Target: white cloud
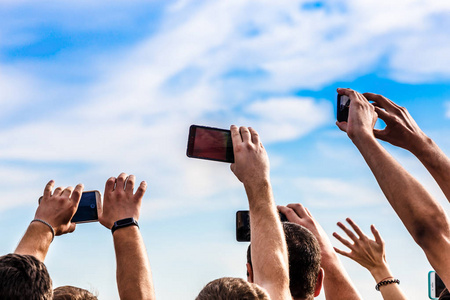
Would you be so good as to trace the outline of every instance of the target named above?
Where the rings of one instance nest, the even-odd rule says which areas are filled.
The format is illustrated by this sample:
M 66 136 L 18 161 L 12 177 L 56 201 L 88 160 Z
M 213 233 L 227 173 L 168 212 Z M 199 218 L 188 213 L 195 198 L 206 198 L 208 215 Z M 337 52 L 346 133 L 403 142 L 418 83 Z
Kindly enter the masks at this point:
M 298 138 L 306 134 L 323 125 L 332 119 L 331 113 L 332 109 L 330 103 L 326 101 L 317 102 L 312 98 L 288 97 L 284 98 L 271 98 L 267 100 L 252 103 L 244 109 L 250 119 L 243 124 L 250 124 L 259 131 L 263 138 L 264 143 L 269 143 L 290 140 Z
M 445 103 L 446 110 L 445 115 L 447 118 L 450 118 L 450 101 L 449 101 Z

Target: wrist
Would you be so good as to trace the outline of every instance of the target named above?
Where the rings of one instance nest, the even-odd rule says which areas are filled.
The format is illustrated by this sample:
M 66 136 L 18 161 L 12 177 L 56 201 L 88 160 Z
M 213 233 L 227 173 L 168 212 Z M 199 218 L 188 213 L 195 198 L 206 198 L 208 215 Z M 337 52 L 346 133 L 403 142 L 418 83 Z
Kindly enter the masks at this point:
M 247 181 L 243 183 L 244 185 L 245 191 L 246 189 L 247 194 L 252 194 L 256 192 L 259 192 L 272 189 L 271 188 L 271 185 L 270 180 L 268 177 L 264 177 L 256 180 L 248 181 Z
M 427 136 L 423 133 L 415 142 L 411 143 L 411 147 L 408 150 L 414 155 L 419 158 L 422 157 L 426 157 L 433 153 L 435 150 L 437 146 L 432 139 Z
M 376 266 L 374 267 L 369 270 L 372 275 L 377 283 L 388 278 L 394 277 L 393 276 L 387 264 L 381 264 L 383 265 Z
M 111 228 L 111 232 L 114 236 L 114 234 L 117 230 L 121 230 L 130 227 L 137 227 L 139 230 L 139 225 L 136 219 L 132 217 L 128 218 L 125 218 L 115 221 L 112 227 Z
M 30 223 L 29 228 L 33 233 L 33 235 L 38 236 L 43 240 L 49 240 L 50 244 L 53 240 L 55 236 L 55 231 L 51 224 L 44 220 L 38 218 L 34 218 Z

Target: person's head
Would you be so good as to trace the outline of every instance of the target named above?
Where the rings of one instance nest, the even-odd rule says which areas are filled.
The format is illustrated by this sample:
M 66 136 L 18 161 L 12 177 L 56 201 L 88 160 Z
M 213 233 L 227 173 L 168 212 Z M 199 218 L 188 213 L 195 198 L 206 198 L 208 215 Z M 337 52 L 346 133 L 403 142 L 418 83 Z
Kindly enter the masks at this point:
M 225 277 L 210 281 L 202 290 L 196 298 L 196 300 L 226 300 L 230 299 L 253 300 L 270 300 L 268 293 L 262 288 L 256 284 L 248 282 L 241 278 Z
M 18 299 L 41 300 L 52 299 L 53 295 L 52 282 L 46 267 L 43 263 L 33 256 L 29 255 L 9 254 L 0 257 L 0 299 L 8 299 L 13 300 Z
M 55 289 L 54 290 L 54 294 L 53 299 L 56 300 L 98 300 L 97 296 L 94 295 L 90 292 L 84 289 L 72 286 L 62 286 Z
M 300 225 L 288 222 L 282 223 L 285 234 L 288 251 L 290 283 L 290 288 L 291 294 L 294 299 L 310 299 L 318 296 L 321 290 L 323 277 L 323 271 L 320 266 L 321 258 L 320 248 L 317 240 L 313 234 L 307 229 Z M 251 257 L 251 245 L 249 245 L 247 252 L 247 271 L 248 281 L 253 282 L 253 273 Z

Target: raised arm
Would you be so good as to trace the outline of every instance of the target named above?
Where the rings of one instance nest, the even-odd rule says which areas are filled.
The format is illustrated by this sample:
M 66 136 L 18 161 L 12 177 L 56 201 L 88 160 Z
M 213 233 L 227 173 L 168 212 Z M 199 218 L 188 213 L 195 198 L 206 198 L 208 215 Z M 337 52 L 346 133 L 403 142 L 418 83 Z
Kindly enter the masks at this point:
M 423 132 L 409 113 L 406 108 L 399 106 L 392 101 L 381 95 L 370 93 L 363 94 L 369 101 L 373 101 L 378 117 L 384 121 L 387 126 L 382 130 L 374 130 L 375 137 L 407 150 L 414 154 L 423 164 L 434 178 L 450 203 L 450 160 L 434 141 Z
M 50 245 L 55 235 L 57 236 L 75 231 L 76 224 L 70 222 L 77 209 L 83 189 L 83 184 L 77 185 L 75 189 L 68 187 L 67 188 L 59 187 L 52 192 L 54 185 L 53 179 L 46 185 L 42 199 L 36 211 L 35 216 L 17 247 L 14 253 L 25 255 L 32 255 L 43 262 L 47 254 Z
M 317 239 L 319 243 L 321 251 L 321 267 L 324 269 L 325 273 L 323 284 L 324 289 L 327 300 L 336 300 L 340 299 L 345 300 L 362 299 L 346 271 L 339 258 L 335 252 L 327 235 L 321 226 L 313 217 L 307 208 L 300 204 L 290 204 L 286 206 L 278 206 L 278 210 L 285 215 L 289 221 L 303 226 L 311 231 Z
M 334 247 L 336 252 L 353 260 L 368 270 L 374 278 L 377 284 L 378 289 L 381 293 L 384 300 L 405 300 L 407 299 L 396 280 L 392 275 L 385 257 L 385 244 L 379 233 L 373 224 L 371 230 L 374 236 L 375 240 L 371 239 L 363 233 L 361 229 L 348 217 L 347 221 L 351 226 L 358 236 L 357 236 L 343 224 L 339 222 L 338 225 L 347 235 L 353 242 L 353 243 L 343 238 L 336 232 L 332 235 L 352 251 L 346 252 Z
M 270 182 L 269 169 L 269 159 L 256 131 L 251 128 L 242 127 L 238 129 L 234 124 L 231 129 L 235 162 L 231 165 L 231 169 L 236 176 L 244 185 L 248 197 L 251 223 L 251 252 L 254 277 L 254 282 L 267 290 L 272 300 L 281 299 L 292 299 L 289 288 L 289 275 L 287 249 L 285 237 L 274 201 Z
M 112 229 L 115 224 L 128 224 L 124 227 L 118 226 L 113 233 L 113 237 L 116 256 L 117 271 L 116 274 L 117 283 L 120 299 L 155 299 L 153 283 L 150 266 L 146 250 L 138 225 L 132 225 L 132 217 L 136 222 L 139 218 L 141 202 L 147 186 L 143 181 L 133 195 L 135 180 L 135 176 L 122 173 L 116 178 L 109 178 L 106 183 L 104 196 L 103 211 L 100 221 L 106 228 Z
M 347 132 L 349 137 L 359 150 L 374 175 L 387 199 L 401 220 L 416 242 L 424 251 L 430 263 L 439 274 L 446 285 L 450 286 L 450 239 L 450 223 L 447 215 L 440 205 L 413 176 L 412 176 L 378 143 L 372 130 L 377 118 L 374 106 L 362 95 L 350 89 L 338 89 L 338 93 L 348 95 L 351 100 L 348 122 L 342 122 L 337 124 L 340 129 Z

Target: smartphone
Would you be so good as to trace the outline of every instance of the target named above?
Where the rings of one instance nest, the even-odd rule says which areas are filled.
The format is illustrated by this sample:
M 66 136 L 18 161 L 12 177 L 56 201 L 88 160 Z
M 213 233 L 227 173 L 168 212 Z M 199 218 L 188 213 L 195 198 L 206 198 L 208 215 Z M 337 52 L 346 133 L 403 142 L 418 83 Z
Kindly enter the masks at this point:
M 230 130 L 194 125 L 190 126 L 187 149 L 187 156 L 193 158 L 205 159 L 230 163 L 234 163 L 234 156 Z
M 439 297 L 442 292 L 445 288 L 445 285 L 438 275 L 435 271 L 430 271 L 428 275 L 429 299 L 439 299 Z
M 101 212 L 102 206 L 101 199 L 101 195 L 99 191 L 93 190 L 95 191 L 87 191 L 83 192 L 76 212 L 71 221 L 75 223 L 82 223 L 93 222 L 98 221 L 98 218 Z M 39 199 L 39 204 L 43 197 L 41 196 Z
M 348 119 L 349 110 L 350 102 L 350 98 L 347 96 L 338 94 L 337 97 L 337 120 L 338 122 L 347 121 Z
M 249 212 L 250 211 L 247 210 L 243 211 L 237 211 L 236 214 L 236 240 L 239 242 L 250 242 L 250 219 Z M 279 214 L 281 222 L 288 222 L 288 220 L 285 215 L 279 212 Z

